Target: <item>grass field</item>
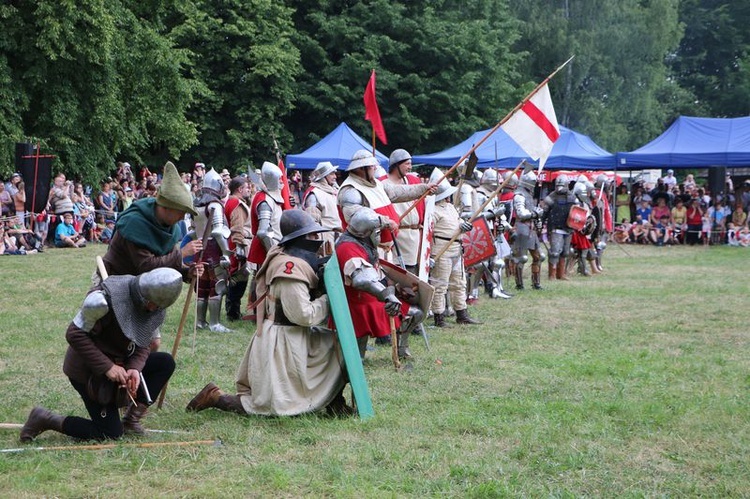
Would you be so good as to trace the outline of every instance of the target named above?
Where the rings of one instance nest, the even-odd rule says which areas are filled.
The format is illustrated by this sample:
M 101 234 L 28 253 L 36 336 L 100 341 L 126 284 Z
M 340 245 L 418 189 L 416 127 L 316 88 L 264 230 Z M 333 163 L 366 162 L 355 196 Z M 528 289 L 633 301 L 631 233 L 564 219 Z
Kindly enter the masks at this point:
M 429 331 L 432 350 L 428 352 L 420 338 L 413 337 L 413 371 L 395 373 L 386 347 L 368 353 L 365 368 L 375 411 L 374 419 L 278 418 L 242 417 L 212 410 L 187 414 L 185 403 L 210 380 L 231 391 L 235 372 L 252 332 L 250 323 L 240 323 L 235 334 L 193 333 L 191 318 L 177 356 L 177 367 L 163 408 L 146 418 L 146 427 L 186 433 L 151 433 L 144 439 L 126 438 L 111 450 L 36 450 L 0 454 L 0 494 L 4 497 L 60 496 L 203 497 L 389 497 L 442 496 L 465 497 L 602 497 L 703 496 L 750 497 L 750 383 L 748 251 L 741 248 L 625 247 L 610 246 L 605 257 L 606 274 L 590 278 L 576 277 L 567 283 L 542 281 L 545 290 L 520 292 L 510 301 L 483 300 L 470 311 L 485 325 Z M 104 253 L 103 245 L 77 250 L 53 250 L 31 257 L 0 257 L 0 394 L 0 423 L 22 423 L 33 406 L 39 404 L 64 414 L 85 416 L 83 404 L 60 370 L 66 346 L 64 331 L 80 305 L 94 267 L 94 255 Z M 224 445 L 146 448 L 127 446 L 136 442 L 172 442 L 220 439 Z M 171 350 L 182 303 L 169 310 L 162 349 Z M 40 446 L 72 446 L 78 442 L 48 431 L 35 441 Z M 0 448 L 18 448 L 18 430 L 0 430 Z

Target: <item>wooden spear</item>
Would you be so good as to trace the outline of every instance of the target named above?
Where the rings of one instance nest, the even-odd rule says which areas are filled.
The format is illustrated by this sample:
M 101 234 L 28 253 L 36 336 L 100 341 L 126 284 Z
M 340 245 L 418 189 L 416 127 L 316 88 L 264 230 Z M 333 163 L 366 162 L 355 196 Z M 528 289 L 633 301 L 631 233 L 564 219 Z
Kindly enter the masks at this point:
M 483 137 L 475 144 L 449 169 L 442 176 L 435 184 L 439 184 L 442 180 L 446 178 L 467 158 L 509 119 L 554 76 L 576 56 L 572 56 L 557 68 L 539 84 L 499 122 Z M 403 220 L 405 216 L 409 213 L 427 196 L 429 191 L 424 193 L 401 215 L 400 220 Z
M 512 175 L 517 173 L 521 167 L 525 164 L 525 160 L 522 160 L 513 171 L 511 175 L 508 175 L 502 183 L 498 187 L 472 215 L 468 221 L 473 222 L 483 211 L 497 196 L 505 186 L 512 176 Z M 463 233 L 459 230 L 447 243 L 439 253 L 434 257 L 434 261 L 439 260 L 448 249 L 452 243 L 458 239 L 461 235 Z
M 210 445 L 218 447 L 222 445 L 221 440 L 198 440 L 194 441 L 168 442 L 148 442 L 128 444 L 115 443 L 103 444 L 93 444 L 62 446 L 32 447 L 10 448 L 0 449 L 0 453 L 15 453 L 27 451 L 59 451 L 82 450 L 101 450 L 117 448 L 145 448 L 185 446 Z

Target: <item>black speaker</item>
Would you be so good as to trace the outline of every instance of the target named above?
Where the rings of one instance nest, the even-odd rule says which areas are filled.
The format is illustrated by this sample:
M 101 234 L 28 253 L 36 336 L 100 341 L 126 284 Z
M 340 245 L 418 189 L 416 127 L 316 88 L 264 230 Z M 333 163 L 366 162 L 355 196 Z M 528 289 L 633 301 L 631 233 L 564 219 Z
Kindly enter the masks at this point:
M 726 167 L 712 167 L 708 168 L 708 185 L 712 198 L 718 195 L 722 195 L 722 198 L 726 192 Z
M 38 157 L 34 156 L 36 148 L 31 144 L 16 143 L 16 160 L 17 170 L 22 176 L 25 186 L 26 197 L 25 210 L 34 213 L 40 213 L 45 209 L 50 189 L 51 181 L 52 161 L 53 157 L 47 155 Z

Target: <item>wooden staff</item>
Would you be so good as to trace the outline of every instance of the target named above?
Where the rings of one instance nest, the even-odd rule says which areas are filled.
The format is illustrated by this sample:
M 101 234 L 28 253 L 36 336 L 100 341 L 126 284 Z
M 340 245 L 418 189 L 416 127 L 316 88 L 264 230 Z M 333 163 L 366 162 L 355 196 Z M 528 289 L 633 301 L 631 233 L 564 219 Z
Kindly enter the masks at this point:
M 96 258 L 96 263 L 99 274 L 102 281 L 106 280 L 108 276 L 103 260 L 101 256 L 97 255 Z
M 175 434 L 186 434 L 191 432 L 180 430 L 169 430 L 147 429 L 143 429 L 147 432 L 152 433 L 157 433 L 168 434 L 166 433 Z M 0 429 L 11 429 L 15 430 L 18 429 L 22 429 L 24 425 L 23 423 L 0 423 Z
M 496 197 L 509 181 L 513 174 L 516 174 L 526 161 L 522 160 L 513 171 L 512 174 L 507 176 L 506 178 L 498 187 L 472 215 L 468 221 L 473 222 Z M 451 244 L 461 236 L 462 232 L 459 230 L 448 242 L 440 252 L 434 257 L 434 261 L 438 261 L 449 248 Z
M 400 370 L 401 364 L 398 353 L 398 341 L 395 324 L 395 319 L 393 316 L 389 316 L 389 320 L 391 333 L 392 357 L 393 364 L 396 371 Z
M 194 289 L 197 285 L 198 278 L 196 274 L 191 280 L 190 285 L 183 309 L 174 343 L 172 349 L 171 354 L 174 360 L 176 357 L 177 351 L 180 343 L 191 302 Z M 200 263 L 201 261 L 209 233 L 210 223 L 207 223 L 203 234 L 201 251 L 200 251 L 195 259 L 196 264 Z M 164 385 L 159 396 L 157 405 L 157 409 L 161 408 L 163 404 L 168 386 L 168 380 Z M 196 326 L 194 322 L 194 329 Z
M 221 440 L 198 440 L 194 441 L 172 442 L 148 442 L 128 444 L 120 444 L 116 443 L 61 446 L 35 447 L 28 447 L 0 449 L 0 453 L 14 453 L 28 451 L 43 451 L 90 450 L 100 450 L 118 448 L 145 448 L 185 446 L 206 445 L 210 445 L 218 447 L 222 445 Z
M 562 64 L 540 83 L 519 103 L 483 137 L 475 144 L 448 170 L 444 174 L 435 184 L 439 184 L 444 179 L 448 177 L 454 170 L 480 146 L 509 119 L 554 76 L 576 56 L 572 56 Z M 420 196 L 400 217 L 401 221 L 409 213 L 428 195 L 428 191 Z

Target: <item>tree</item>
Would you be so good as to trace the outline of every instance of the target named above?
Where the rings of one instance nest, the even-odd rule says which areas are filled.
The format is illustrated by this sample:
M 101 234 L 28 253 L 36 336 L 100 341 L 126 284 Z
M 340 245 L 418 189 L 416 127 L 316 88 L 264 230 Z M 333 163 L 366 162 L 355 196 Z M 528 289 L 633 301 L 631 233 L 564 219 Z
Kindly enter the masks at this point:
M 178 46 L 192 53 L 188 76 L 202 86 L 187 114 L 190 121 L 197 124 L 200 134 L 200 143 L 189 149 L 184 156 L 190 161 L 203 161 L 210 167 L 244 171 L 250 163 L 272 157 L 272 136 L 279 136 L 285 141 L 289 139 L 281 120 L 291 109 L 295 94 L 294 80 L 300 70 L 298 51 L 290 42 L 292 28 L 291 11 L 280 3 L 269 0 L 196 0 L 177 4 L 177 14 L 169 21 L 172 27 L 170 36 Z
M 294 41 L 300 52 L 304 71 L 299 78 L 299 99 L 287 125 L 297 139 L 296 149 L 307 147 L 344 120 L 361 134 L 369 137 L 370 126 L 364 121 L 363 94 L 371 69 L 376 69 L 378 102 L 389 139 L 388 149 L 403 147 L 413 151 L 426 151 L 439 149 L 466 137 L 471 132 L 494 125 L 517 101 L 516 87 L 518 55 L 509 50 L 518 28 L 509 15 L 505 1 L 476 0 L 459 2 L 450 0 L 401 2 L 383 0 L 361 1 L 310 1 L 294 2 L 298 7 L 294 17 L 296 32 Z

